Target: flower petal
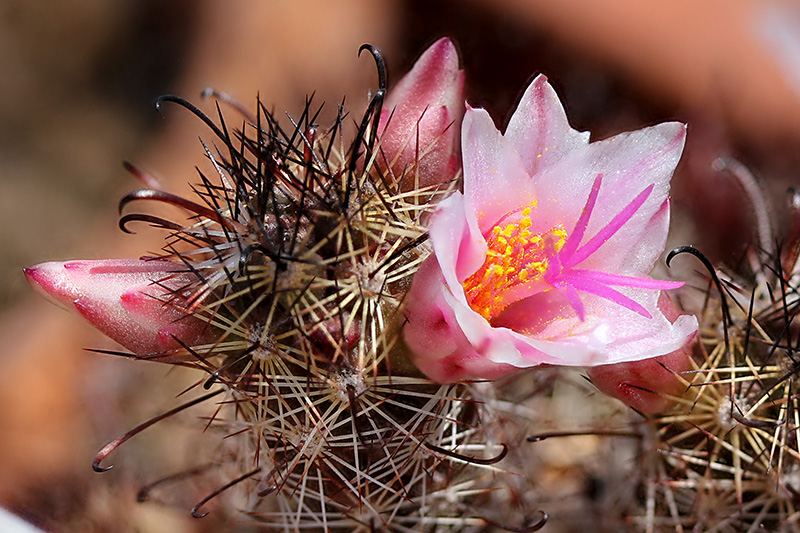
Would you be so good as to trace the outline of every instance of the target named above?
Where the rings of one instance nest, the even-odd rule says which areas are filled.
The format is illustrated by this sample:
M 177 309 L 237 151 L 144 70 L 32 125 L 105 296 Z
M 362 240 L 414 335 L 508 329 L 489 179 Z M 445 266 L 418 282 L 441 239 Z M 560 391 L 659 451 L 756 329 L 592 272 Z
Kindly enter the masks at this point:
M 463 71 L 459 70 L 459 58 L 455 47 L 451 40 L 445 37 L 434 42 L 417 60 L 412 68 L 395 86 L 387 96 L 385 105 L 389 110 L 401 105 L 405 109 L 412 109 L 421 111 L 427 107 L 436 105 L 447 106 L 463 106 L 463 95 L 464 76 Z
M 379 125 L 381 149 L 398 179 L 402 176 L 404 190 L 435 185 L 452 179 L 457 173 L 460 154 L 460 122 L 464 113 L 464 73 L 459 68 L 458 56 L 454 45 L 448 38 L 442 38 L 429 47 L 420 57 L 412 68 L 387 95 Z
M 186 312 L 175 298 L 175 293 L 197 282 L 196 275 L 185 272 L 184 266 L 164 261 L 120 260 L 75 261 L 42 263 L 24 270 L 26 276 L 33 287 L 53 303 L 81 315 L 96 328 L 137 355 L 156 354 L 180 348 L 176 338 L 189 346 L 202 343 L 209 324 Z
M 638 289 L 623 289 L 621 291 L 640 304 L 651 314 L 653 318 L 646 318 L 618 304 L 598 298 L 583 298 L 591 308 L 591 316 L 600 318 L 595 327 L 604 327 L 605 340 L 586 353 L 582 363 L 578 360 L 565 360 L 562 364 L 573 365 L 577 364 L 594 365 L 612 362 L 641 360 L 670 353 L 681 348 L 691 340 L 697 331 L 697 319 L 693 316 L 685 315 L 678 318 L 674 324 L 669 322 L 655 304 L 659 293 Z M 598 338 L 595 332 L 587 332 L 569 340 L 585 341 L 589 344 Z
M 588 144 L 590 136 L 588 132 L 580 132 L 571 128 L 563 107 L 556 93 L 544 75 L 538 75 L 525 91 L 506 129 L 505 138 L 518 152 L 524 168 L 532 176 L 536 174 L 540 168 L 548 167 L 565 155 Z
M 407 321 L 404 327 L 404 336 L 406 344 L 415 354 L 424 354 L 415 358 L 415 365 L 430 378 L 443 383 L 454 382 L 468 377 L 479 376 L 485 379 L 499 377 L 513 370 L 512 366 L 497 363 L 477 352 L 464 334 L 456 318 L 451 296 L 449 302 L 447 297 L 448 291 L 444 286 L 442 273 L 435 259 L 432 257 L 420 267 L 414 278 L 413 284 L 415 288 L 409 293 L 408 307 L 415 312 L 407 314 Z
M 544 363 L 574 366 L 604 364 L 608 362 L 640 360 L 672 352 L 686 345 L 696 333 L 697 321 L 694 316 L 682 315 L 672 324 L 657 305 L 658 293 L 653 290 L 621 288 L 620 292 L 643 307 L 653 317 L 648 319 L 625 307 L 595 295 L 582 292 L 581 301 L 585 307 L 584 321 L 577 316 L 566 296 L 555 290 L 546 291 L 511 305 L 492 322 L 495 329 L 504 329 L 514 336 L 515 345 L 524 359 L 513 364 L 517 366 L 533 366 Z
M 686 390 L 688 380 L 679 378 L 681 373 L 690 371 L 694 368 L 691 357 L 691 341 L 679 349 L 662 356 L 646 360 L 597 366 L 588 369 L 589 376 L 595 386 L 605 394 L 618 398 L 631 407 L 642 413 L 649 414 L 663 412 Z M 681 314 L 665 293 L 661 293 L 658 302 L 659 307 L 670 322 L 674 322 Z
M 626 208 L 634 198 L 651 185 L 653 189 L 628 220 L 620 227 L 589 257 L 580 264 L 581 268 L 605 271 L 630 272 L 631 256 L 636 256 L 635 266 L 647 264 L 646 271 L 650 269 L 663 248 L 643 247 L 644 240 L 650 244 L 666 239 L 666 225 L 651 226 L 651 221 L 663 207 L 668 198 L 670 177 L 680 157 L 685 138 L 685 126 L 677 123 L 666 123 L 637 131 L 618 135 L 571 152 L 553 166 L 543 170 L 535 178 L 539 201 L 537 212 L 537 228 L 549 228 L 558 223 L 571 222 L 565 226 L 570 230 L 580 216 L 585 202 L 590 197 L 592 186 L 597 175 L 602 173 L 602 185 L 585 232 L 586 239 L 592 238 Z M 664 231 L 662 235 L 647 233 L 656 229 Z
M 486 257 L 487 245 L 477 226 L 477 221 L 474 213 L 463 195 L 459 193 L 454 193 L 440 203 L 436 211 L 431 218 L 429 236 L 446 283 L 454 291 L 459 291 L 463 294 L 462 282 L 481 267 Z
M 515 148 L 503 139 L 486 110 L 469 108 L 465 114 L 462 130 L 464 189 L 464 194 L 471 205 L 475 206 L 480 231 L 485 231 L 497 222 L 502 216 L 518 207 L 532 203 L 536 198 L 531 179 L 524 169 Z

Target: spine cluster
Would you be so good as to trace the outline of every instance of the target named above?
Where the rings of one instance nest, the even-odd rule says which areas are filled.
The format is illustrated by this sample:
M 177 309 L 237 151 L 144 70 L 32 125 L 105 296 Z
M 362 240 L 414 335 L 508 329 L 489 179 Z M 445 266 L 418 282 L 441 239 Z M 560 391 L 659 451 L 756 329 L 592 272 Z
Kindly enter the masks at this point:
M 166 202 L 191 213 L 188 223 L 170 221 L 144 213 L 126 213 L 119 222 L 124 231 L 139 220 L 169 231 L 162 259 L 181 263 L 196 281 L 173 291 L 170 303 L 207 323 L 206 344 L 182 346 L 169 360 L 201 369 L 209 375 L 202 386 L 225 391 L 220 406 L 208 425 L 221 430 L 236 451 L 232 455 L 241 475 L 228 484 L 245 493 L 243 510 L 258 521 L 287 530 L 398 531 L 479 530 L 504 519 L 483 514 L 481 504 L 491 500 L 508 446 L 485 430 L 486 407 L 469 384 L 441 385 L 424 378 L 409 360 L 399 335 L 404 322 L 403 298 L 420 263 L 429 253 L 424 222 L 434 204 L 455 182 L 419 188 L 413 165 L 397 176 L 382 146 L 377 124 L 384 90 L 381 86 L 361 120 L 354 123 L 355 139 L 348 142 L 348 118 L 341 107 L 331 128 L 316 125 L 321 109 L 310 102 L 288 130 L 259 102 L 256 116 L 245 116 L 241 129 L 230 130 L 220 113 L 218 125 L 179 97 L 165 97 L 197 114 L 216 134 L 213 145 L 203 145 L 214 175 L 201 174 L 196 199 L 189 200 L 156 190 L 139 190 L 122 199 L 121 210 L 144 201 Z M 538 528 L 545 520 L 533 510 L 526 531 Z M 202 516 L 201 504 L 192 513 Z

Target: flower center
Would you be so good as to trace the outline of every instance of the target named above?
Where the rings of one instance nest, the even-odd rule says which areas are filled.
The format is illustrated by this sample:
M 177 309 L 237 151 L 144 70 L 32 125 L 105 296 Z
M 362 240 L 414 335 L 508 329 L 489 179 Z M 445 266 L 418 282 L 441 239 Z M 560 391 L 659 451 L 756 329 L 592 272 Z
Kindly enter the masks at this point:
M 485 237 L 488 248 L 485 262 L 477 271 L 462 283 L 468 302 L 473 309 L 489 321 L 511 303 L 531 294 L 530 290 L 518 291 L 514 290 L 524 286 L 528 289 L 542 282 L 547 272 L 553 265 L 554 260 L 558 264 L 557 255 L 566 242 L 567 234 L 563 226 L 559 225 L 541 233 L 534 233 L 529 229 L 532 225 L 530 216 L 536 205 L 535 201 L 531 206 L 509 214 L 498 222 Z M 514 220 L 506 222 L 510 216 L 515 216 Z

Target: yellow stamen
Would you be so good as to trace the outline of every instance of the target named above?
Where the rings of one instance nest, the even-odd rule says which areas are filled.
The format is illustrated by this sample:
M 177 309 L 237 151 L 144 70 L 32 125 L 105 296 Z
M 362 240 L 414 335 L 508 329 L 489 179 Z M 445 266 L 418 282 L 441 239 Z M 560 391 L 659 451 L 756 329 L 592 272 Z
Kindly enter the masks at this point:
M 536 207 L 536 201 L 515 215 L 504 217 L 502 222 L 492 228 L 487 237 L 487 257 L 481 268 L 462 283 L 468 300 L 473 309 L 489 320 L 498 315 L 510 302 L 503 298 L 503 293 L 511 288 L 543 278 L 550 266 L 550 259 L 559 252 L 566 242 L 567 233 L 561 225 L 540 233 L 534 233 L 527 229 L 533 226 L 531 217 Z

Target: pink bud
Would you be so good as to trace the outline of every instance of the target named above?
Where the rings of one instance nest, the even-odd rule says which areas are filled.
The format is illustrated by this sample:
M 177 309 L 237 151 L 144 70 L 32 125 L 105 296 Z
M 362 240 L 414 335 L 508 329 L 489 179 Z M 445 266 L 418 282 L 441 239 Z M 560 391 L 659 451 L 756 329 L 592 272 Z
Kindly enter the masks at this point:
M 91 260 L 43 263 L 23 270 L 30 284 L 47 299 L 59 306 L 82 316 L 93 326 L 137 355 L 166 355 L 165 352 L 180 350 L 181 344 L 176 339 L 189 346 L 201 344 L 208 330 L 208 324 L 183 308 L 185 291 L 197 285 L 198 277 L 181 265 L 159 260 L 150 261 L 126 259 Z
M 398 180 L 403 176 L 403 190 L 419 187 L 434 186 L 454 178 L 459 167 L 461 121 L 464 114 L 464 72 L 458 68 L 458 56 L 452 41 L 443 37 L 425 51 L 412 68 L 387 95 L 380 121 L 380 147 Z
M 592 382 L 602 393 L 619 399 L 629 406 L 644 414 L 662 413 L 675 403 L 673 399 L 682 395 L 687 390 L 687 381 L 691 381 L 691 376 L 679 377 L 681 373 L 693 370 L 691 351 L 692 342 L 690 341 L 680 349 L 656 358 L 630 362 L 592 367 L 587 370 Z M 658 306 L 668 320 L 674 323 L 681 313 L 664 292 L 659 297 Z

